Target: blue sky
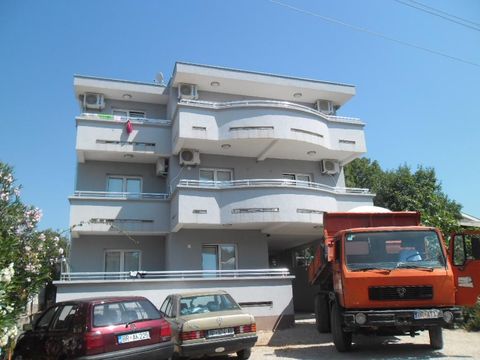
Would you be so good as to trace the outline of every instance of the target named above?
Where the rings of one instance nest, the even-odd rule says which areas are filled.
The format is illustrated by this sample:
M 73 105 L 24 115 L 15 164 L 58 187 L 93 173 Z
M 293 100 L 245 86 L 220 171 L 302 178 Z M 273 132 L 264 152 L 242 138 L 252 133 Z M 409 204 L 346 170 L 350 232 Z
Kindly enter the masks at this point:
M 469 65 L 398 44 L 294 11 L 265 0 L 206 1 L 133 1 L 111 0 L 77 2 L 53 0 L 2 0 L 0 4 L 0 87 L 1 123 L 0 160 L 14 166 L 16 178 L 23 186 L 23 200 L 41 208 L 45 214 L 40 226 L 67 229 L 69 212 L 67 197 L 73 193 L 76 161 L 75 152 L 75 117 L 80 110 L 73 94 L 73 73 L 150 82 L 160 70 L 168 80 L 176 60 L 355 84 L 358 96 L 341 109 L 340 115 L 360 117 L 366 124 L 368 157 L 378 160 L 383 168 L 390 169 L 405 163 L 415 168 L 419 165 L 434 167 L 446 193 L 462 204 L 465 212 L 480 217 L 480 106 L 479 102 L 480 66 Z M 441 19 L 391 0 L 362 0 L 309 1 L 281 0 L 286 3 L 325 16 L 480 64 L 480 32 Z M 480 24 L 480 2 L 476 0 L 418 0 L 428 5 Z

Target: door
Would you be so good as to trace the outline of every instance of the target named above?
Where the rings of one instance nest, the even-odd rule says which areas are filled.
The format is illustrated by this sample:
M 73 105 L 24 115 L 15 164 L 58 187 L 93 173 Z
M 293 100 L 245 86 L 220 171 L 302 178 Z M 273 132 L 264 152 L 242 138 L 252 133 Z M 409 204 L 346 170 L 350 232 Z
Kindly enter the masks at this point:
M 465 306 L 471 306 L 475 305 L 480 294 L 480 230 L 475 231 L 468 231 L 461 233 L 453 233 L 450 240 L 450 250 L 449 255 L 453 270 L 456 288 L 456 305 Z

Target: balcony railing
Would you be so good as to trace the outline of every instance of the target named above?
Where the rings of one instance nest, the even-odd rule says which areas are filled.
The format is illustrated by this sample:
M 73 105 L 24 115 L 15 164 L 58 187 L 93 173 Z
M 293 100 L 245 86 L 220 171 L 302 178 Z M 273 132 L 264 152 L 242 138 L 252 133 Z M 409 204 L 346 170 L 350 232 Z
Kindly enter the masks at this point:
M 287 187 L 304 188 L 329 192 L 339 194 L 370 194 L 369 189 L 361 188 L 334 187 L 319 183 L 298 180 L 278 179 L 251 179 L 227 181 L 214 181 L 196 180 L 182 179 L 177 186 L 180 187 L 206 188 L 211 189 L 249 188 L 258 187 Z
M 107 121 L 118 122 L 125 122 L 129 120 L 133 123 L 148 124 L 156 125 L 171 126 L 172 122 L 170 120 L 158 119 L 139 117 L 128 117 L 109 114 L 93 113 L 83 113 L 79 115 L 79 118 L 85 118 L 95 120 Z
M 188 279 L 192 280 L 197 279 L 201 280 L 216 279 L 226 279 L 265 278 L 283 278 L 291 276 L 289 270 L 285 268 L 273 269 L 255 269 L 233 270 L 195 270 L 173 271 L 140 271 L 118 272 L 61 272 L 60 281 L 93 281 L 116 280 L 151 279 Z
M 165 200 L 169 199 L 169 194 L 163 193 L 144 193 L 122 192 L 116 192 L 94 191 L 75 191 L 73 197 L 80 198 L 96 198 L 119 199 L 133 199 L 131 200 L 140 199 L 144 199 Z
M 309 113 L 320 117 L 328 121 L 336 122 L 351 123 L 363 125 L 363 122 L 357 118 L 336 116 L 328 115 L 309 107 L 295 103 L 286 101 L 268 100 L 247 100 L 223 102 L 215 102 L 199 100 L 185 99 L 181 99 L 179 102 L 180 105 L 187 105 L 191 106 L 215 109 L 225 109 L 247 107 L 265 107 L 289 109 Z

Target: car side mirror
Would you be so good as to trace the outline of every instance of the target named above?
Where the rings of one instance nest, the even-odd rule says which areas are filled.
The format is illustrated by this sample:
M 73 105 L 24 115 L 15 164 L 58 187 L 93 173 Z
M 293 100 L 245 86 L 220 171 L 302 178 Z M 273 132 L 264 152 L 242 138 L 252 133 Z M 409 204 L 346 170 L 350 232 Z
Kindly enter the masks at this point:
M 23 324 L 23 328 L 22 326 L 23 331 L 32 331 L 33 329 L 33 327 L 31 323 L 26 323 L 28 324 Z

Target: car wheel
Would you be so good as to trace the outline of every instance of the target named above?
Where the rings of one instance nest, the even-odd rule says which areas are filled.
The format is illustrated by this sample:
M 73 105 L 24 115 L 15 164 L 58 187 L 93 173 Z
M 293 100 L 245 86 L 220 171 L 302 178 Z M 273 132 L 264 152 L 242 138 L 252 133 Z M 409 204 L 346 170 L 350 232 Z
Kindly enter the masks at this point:
M 335 303 L 332 307 L 331 312 L 331 329 L 333 337 L 333 341 L 337 350 L 340 352 L 346 352 L 351 349 L 352 339 L 352 332 L 346 332 L 343 328 L 343 319 L 340 310 L 339 306 Z
M 440 326 L 436 326 L 429 329 L 430 346 L 435 350 L 439 350 L 443 348 L 443 330 Z
M 251 349 L 244 349 L 238 352 L 237 353 L 237 358 L 240 360 L 246 360 L 250 357 L 251 353 Z
M 329 308 L 329 304 L 328 300 L 326 296 L 318 293 L 315 297 L 315 314 L 316 326 L 317 330 L 321 333 L 329 333 L 331 329 L 330 328 Z

